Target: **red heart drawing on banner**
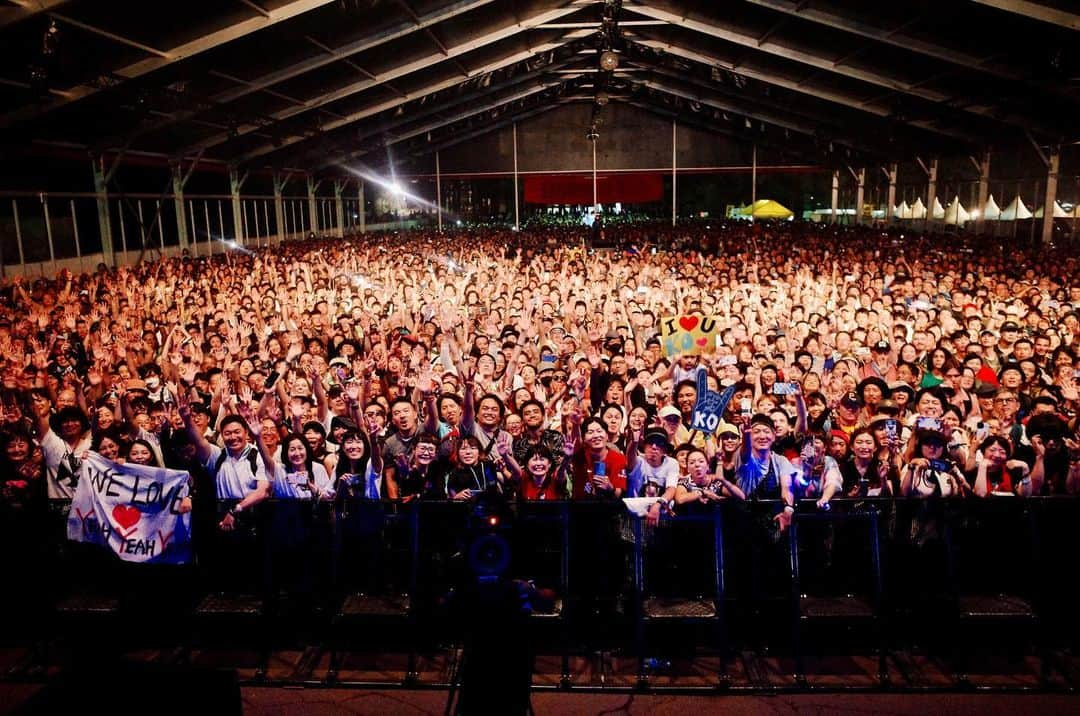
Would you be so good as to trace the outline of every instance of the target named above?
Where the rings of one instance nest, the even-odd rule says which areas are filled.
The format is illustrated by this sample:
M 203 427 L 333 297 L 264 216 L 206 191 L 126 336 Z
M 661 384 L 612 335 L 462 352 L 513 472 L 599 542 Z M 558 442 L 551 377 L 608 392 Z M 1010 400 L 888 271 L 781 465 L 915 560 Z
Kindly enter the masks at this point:
M 686 331 L 691 331 L 698 325 L 699 319 L 695 316 L 682 316 L 679 320 L 679 325 Z
M 709 338 L 704 337 L 700 338 L 695 341 L 698 346 L 704 347 L 708 343 L 708 339 Z
M 116 505 L 112 511 L 112 518 L 119 524 L 123 530 L 127 530 L 137 523 L 141 518 L 141 511 L 136 508 L 129 505 Z

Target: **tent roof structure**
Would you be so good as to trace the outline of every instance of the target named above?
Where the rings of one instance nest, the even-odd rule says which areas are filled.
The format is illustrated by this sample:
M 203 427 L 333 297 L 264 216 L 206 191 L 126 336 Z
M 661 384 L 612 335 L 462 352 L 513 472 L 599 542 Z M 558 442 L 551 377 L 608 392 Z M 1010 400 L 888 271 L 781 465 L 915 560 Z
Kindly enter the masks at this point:
M 739 213 L 743 216 L 751 216 L 758 219 L 786 219 L 793 216 L 793 212 L 776 201 L 768 199 L 761 199 L 743 208 Z
M 78 154 L 143 156 L 173 163 L 196 160 L 244 167 L 323 172 L 348 162 L 385 162 L 388 146 L 404 161 L 567 103 L 594 103 L 597 94 L 731 135 L 785 145 L 833 166 L 947 152 L 966 154 L 986 145 L 1057 144 L 1080 140 L 1075 118 L 1080 108 L 1080 14 L 1063 3 L 1001 0 L 929 5 L 921 0 L 897 0 L 868 13 L 860 0 L 743 0 L 727 3 L 692 0 L 203 0 L 163 5 L 132 0 L 6 0 L 0 7 L 0 145 L 4 151 L 63 150 Z M 617 68 L 602 70 L 597 59 L 604 49 L 617 54 Z

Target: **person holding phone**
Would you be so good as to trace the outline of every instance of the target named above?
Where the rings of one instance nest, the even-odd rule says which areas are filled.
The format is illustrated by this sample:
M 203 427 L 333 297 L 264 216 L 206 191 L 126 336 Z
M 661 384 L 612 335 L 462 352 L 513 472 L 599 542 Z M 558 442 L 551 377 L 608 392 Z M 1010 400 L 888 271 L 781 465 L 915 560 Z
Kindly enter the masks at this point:
M 609 447 L 607 430 L 602 420 L 595 417 L 585 418 L 580 427 L 582 438 L 571 459 L 572 479 L 572 497 L 576 500 L 612 500 L 622 498 L 627 486 L 626 470 L 627 460 L 623 454 Z
M 917 430 L 916 435 L 916 455 L 906 464 L 901 472 L 900 493 L 904 496 L 925 498 L 934 497 L 962 497 L 971 493 L 972 489 L 959 466 L 949 458 L 946 452 L 947 437 L 942 433 L 932 430 Z

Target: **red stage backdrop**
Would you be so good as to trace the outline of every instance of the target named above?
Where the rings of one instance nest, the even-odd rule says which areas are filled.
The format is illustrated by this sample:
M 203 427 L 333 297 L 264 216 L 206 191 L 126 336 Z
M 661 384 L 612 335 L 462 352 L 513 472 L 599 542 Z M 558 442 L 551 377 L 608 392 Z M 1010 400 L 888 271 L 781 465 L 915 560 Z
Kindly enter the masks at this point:
M 525 203 L 591 205 L 593 201 L 592 175 L 556 175 L 552 176 L 525 176 Z M 597 174 L 597 195 L 599 204 L 608 204 L 617 202 L 628 203 L 644 203 L 661 201 L 663 197 L 663 183 L 660 174 L 617 174 L 611 175 Z

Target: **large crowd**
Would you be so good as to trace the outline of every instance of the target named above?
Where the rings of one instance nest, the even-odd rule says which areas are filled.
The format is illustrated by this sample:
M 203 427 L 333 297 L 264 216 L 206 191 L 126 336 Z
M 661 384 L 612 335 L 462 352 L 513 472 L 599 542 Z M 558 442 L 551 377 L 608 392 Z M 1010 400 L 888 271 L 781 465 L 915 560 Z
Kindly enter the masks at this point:
M 91 450 L 110 460 L 164 466 L 191 473 L 195 511 L 228 503 L 212 520 L 219 530 L 234 530 L 261 500 L 473 500 L 492 491 L 514 500 L 655 498 L 644 513 L 654 523 L 694 502 L 780 500 L 775 522 L 784 528 L 798 500 L 825 509 L 834 497 L 998 499 L 1079 493 L 1080 286 L 1076 254 L 1051 247 L 1029 250 L 956 238 L 786 222 L 779 224 L 623 225 L 607 229 L 618 249 L 591 251 L 583 227 L 539 226 L 520 233 L 496 229 L 393 233 L 296 242 L 216 256 L 171 258 L 80 275 L 5 280 L 0 288 L 0 355 L 3 359 L 0 498 L 7 506 L 63 514 L 80 480 L 80 465 Z M 660 319 L 693 314 L 717 318 L 716 350 L 697 354 L 664 355 Z M 702 384 L 717 392 L 733 386 L 733 395 L 715 432 L 692 428 L 693 410 Z

